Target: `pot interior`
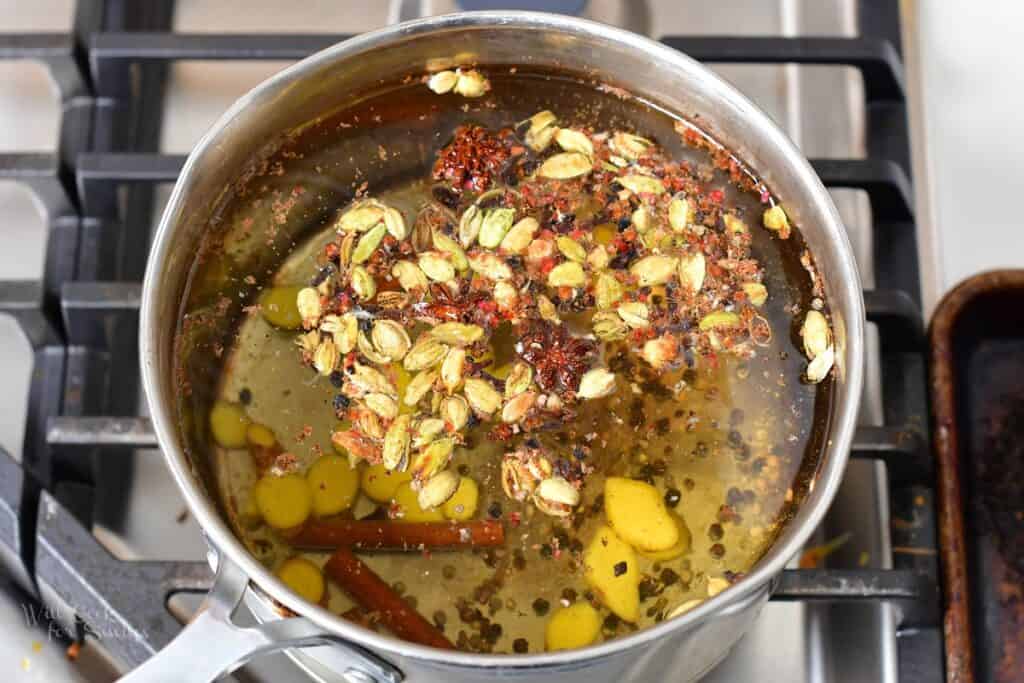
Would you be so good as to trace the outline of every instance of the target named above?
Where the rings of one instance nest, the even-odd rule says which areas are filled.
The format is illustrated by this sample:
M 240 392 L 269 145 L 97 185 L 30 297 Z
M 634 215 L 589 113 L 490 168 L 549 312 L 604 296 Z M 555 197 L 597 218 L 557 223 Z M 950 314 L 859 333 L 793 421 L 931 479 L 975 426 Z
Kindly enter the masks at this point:
M 677 156 L 708 162 L 682 143 L 675 129 L 680 120 L 726 147 L 784 203 L 798 231 L 783 249 L 766 231 L 755 229 L 755 254 L 764 264 L 772 300 L 765 313 L 775 331 L 770 354 L 752 364 L 728 363 L 722 372 L 730 381 L 711 385 L 687 408 L 713 422 L 686 433 L 687 415 L 665 414 L 672 427 L 637 446 L 622 442 L 606 465 L 627 476 L 653 476 L 666 486 L 659 463 L 684 450 L 690 473 L 671 471 L 673 485 L 693 507 L 688 523 L 694 540 L 687 565 L 659 567 L 677 574 L 668 593 L 674 605 L 707 591 L 707 578 L 730 559 L 710 550 L 721 541 L 721 509 L 731 493 L 721 486 L 723 472 L 752 474 L 766 467 L 783 467 L 792 493 L 764 512 L 765 524 L 737 523 L 736 559 L 752 562 L 809 513 L 801 506 L 820 480 L 838 410 L 849 401 L 847 320 L 858 308 L 849 283 L 849 255 L 817 187 L 809 186 L 787 151 L 742 122 L 749 113 L 718 94 L 698 71 L 679 70 L 618 39 L 549 28 L 471 24 L 392 36 L 384 49 L 369 39 L 336 58 L 317 59 L 273 86 L 250 96 L 192 161 L 165 216 L 163 260 L 156 276 L 161 296 L 153 301 L 162 397 L 177 428 L 177 440 L 197 481 L 248 548 L 273 568 L 287 553 L 272 535 L 248 523 L 246 497 L 256 473 L 248 460 L 211 447 L 208 415 L 216 398 L 244 398 L 253 419 L 287 433 L 291 450 L 305 461 L 330 448 L 329 434 L 337 426 L 330 405 L 336 390 L 327 381 L 313 383 L 294 358 L 294 335 L 277 335 L 251 308 L 268 286 L 305 284 L 312 275 L 312 255 L 323 246 L 338 212 L 364 185 L 411 215 L 430 191 L 422 181 L 437 149 L 466 118 L 494 127 L 508 126 L 544 108 L 601 130 L 627 126 L 654 139 Z M 541 596 L 552 606 L 564 597 L 545 561 L 552 549 L 539 542 L 525 546 L 532 579 L 517 593 L 473 594 L 520 557 L 495 558 L 481 552 L 448 562 L 386 554 L 371 560 L 378 572 L 411 588 L 429 618 L 448 603 L 447 620 L 458 620 L 448 593 L 464 594 L 488 610 L 496 597 L 507 626 L 486 651 L 509 651 L 520 630 L 539 646 L 532 603 Z M 799 257 L 806 248 L 814 255 L 833 319 L 838 356 L 835 378 L 814 388 L 796 381 L 805 363 L 791 310 L 807 310 L 814 296 Z M 429 71 L 472 62 L 492 79 L 492 93 L 465 112 L 459 101 L 440 101 L 422 85 L 408 83 Z M 744 384 L 733 379 L 753 372 L 787 377 L 771 403 L 752 395 L 739 418 L 714 393 L 732 389 L 740 400 Z M 758 199 L 735 191 L 730 198 L 746 206 L 752 224 L 759 221 Z M 749 496 L 752 486 L 733 494 L 736 512 Z M 500 500 L 500 487 L 491 486 L 482 508 Z M 466 458 L 467 471 L 483 480 L 489 475 Z M 658 622 L 666 611 L 664 604 L 644 624 Z M 617 98 L 615 87 L 636 97 Z M 599 429 L 602 415 L 587 417 Z M 755 539 L 749 527 L 764 526 Z M 432 570 L 438 582 L 423 583 Z M 341 597 L 331 611 L 347 606 Z

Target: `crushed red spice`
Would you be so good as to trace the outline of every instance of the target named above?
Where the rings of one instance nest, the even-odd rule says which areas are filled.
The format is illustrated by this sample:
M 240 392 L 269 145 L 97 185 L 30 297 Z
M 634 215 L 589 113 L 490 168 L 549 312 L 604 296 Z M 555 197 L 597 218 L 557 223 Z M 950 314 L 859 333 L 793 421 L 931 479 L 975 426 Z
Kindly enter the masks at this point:
M 495 133 L 475 124 L 458 127 L 452 141 L 440 151 L 432 172 L 434 179 L 447 181 L 456 192 L 468 191 L 479 192 L 487 190 L 504 163 L 511 155 L 511 131 L 505 130 Z

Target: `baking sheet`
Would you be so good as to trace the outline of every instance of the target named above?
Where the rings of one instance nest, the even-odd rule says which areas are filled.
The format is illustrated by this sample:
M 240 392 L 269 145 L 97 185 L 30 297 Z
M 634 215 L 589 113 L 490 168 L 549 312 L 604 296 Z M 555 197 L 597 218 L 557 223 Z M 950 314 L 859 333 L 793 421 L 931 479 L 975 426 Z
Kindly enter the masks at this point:
M 976 680 L 1003 683 L 1024 683 L 1024 270 L 993 271 L 969 279 L 949 293 L 936 310 L 931 333 L 931 377 L 939 501 L 940 546 L 943 568 L 947 682 L 970 683 Z

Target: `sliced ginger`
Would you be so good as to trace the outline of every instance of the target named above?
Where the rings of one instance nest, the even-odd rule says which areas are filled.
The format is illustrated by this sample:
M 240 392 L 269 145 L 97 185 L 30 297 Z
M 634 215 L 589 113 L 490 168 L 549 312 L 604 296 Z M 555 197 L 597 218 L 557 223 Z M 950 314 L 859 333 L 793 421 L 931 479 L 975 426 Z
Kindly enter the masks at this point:
M 602 603 L 623 620 L 633 623 L 639 618 L 639 585 L 640 577 L 635 553 L 632 547 L 617 536 L 612 528 L 602 525 L 597 531 L 584 552 L 584 577 Z
M 361 475 L 361 487 L 366 496 L 378 503 L 389 503 L 395 495 L 398 488 L 401 484 L 411 481 L 412 477 L 408 472 L 389 471 L 382 463 L 364 468 Z
M 226 401 L 219 400 L 214 403 L 210 413 L 209 422 L 213 438 L 222 447 L 232 449 L 245 447 L 247 442 L 247 432 L 251 422 L 240 405 Z
M 249 444 L 265 448 L 271 448 L 277 443 L 277 439 L 269 427 L 260 423 L 253 422 L 248 427 L 246 431 L 246 439 Z
M 555 612 L 547 623 L 545 633 L 546 648 L 550 651 L 570 649 L 584 647 L 595 642 L 600 632 L 601 620 L 597 611 L 587 602 L 577 602 Z
M 272 325 L 278 328 L 292 330 L 301 327 L 302 319 L 297 306 L 297 296 L 302 287 L 296 286 L 280 286 L 265 290 L 259 298 L 260 311 L 264 318 Z
M 641 551 L 653 552 L 671 549 L 679 540 L 679 531 L 666 506 L 658 489 L 648 483 L 620 477 L 610 477 L 605 481 L 604 492 L 604 506 L 608 522 L 622 540 Z
M 433 508 L 427 511 L 420 506 L 418 500 L 418 492 L 413 489 L 409 480 L 398 486 L 393 499 L 394 503 L 400 508 L 401 514 L 396 520 L 402 522 L 429 522 L 444 521 L 444 516 L 440 508 Z
M 301 557 L 292 557 L 285 561 L 278 569 L 276 574 L 289 588 L 306 600 L 312 603 L 320 603 L 323 598 L 326 589 L 325 582 L 321 569 L 315 564 L 309 560 Z
M 312 510 L 312 493 L 306 479 L 298 474 L 288 474 L 281 476 L 269 474 L 262 477 L 255 485 L 254 492 L 258 509 L 268 525 L 276 529 L 287 529 L 299 526 L 306 521 Z
M 350 466 L 347 458 L 333 454 L 322 456 L 314 462 L 307 472 L 306 477 L 312 493 L 313 512 L 318 516 L 327 516 L 337 514 L 351 507 L 359 490 L 359 473 L 357 469 Z
M 648 551 L 638 550 L 639 554 L 646 558 L 658 562 L 662 562 L 675 559 L 689 552 L 691 547 L 691 534 L 682 517 L 670 510 L 669 514 L 679 531 L 679 536 L 678 540 L 672 547 L 659 551 Z
M 447 519 L 455 521 L 466 521 L 472 519 L 476 512 L 478 506 L 479 490 L 477 483 L 473 479 L 462 476 L 459 485 L 452 497 L 442 505 L 442 513 Z

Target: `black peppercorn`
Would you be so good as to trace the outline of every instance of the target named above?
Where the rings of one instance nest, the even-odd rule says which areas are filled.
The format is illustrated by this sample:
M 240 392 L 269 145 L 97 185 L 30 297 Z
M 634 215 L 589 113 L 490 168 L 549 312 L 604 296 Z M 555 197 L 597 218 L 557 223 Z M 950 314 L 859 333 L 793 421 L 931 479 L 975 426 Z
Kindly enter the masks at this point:
M 724 530 L 721 524 L 717 523 L 714 523 L 709 526 L 708 533 L 709 538 L 713 541 L 717 541 L 721 540 L 724 535 Z
M 681 499 L 681 492 L 675 488 L 669 488 L 664 495 L 664 500 L 666 505 L 671 508 L 675 508 L 679 503 Z
M 518 638 L 513 641 L 513 651 L 520 654 L 528 652 L 529 648 L 529 645 L 527 640 L 523 638 Z
M 548 613 L 550 606 L 548 601 L 542 598 L 537 598 L 532 604 L 532 608 L 537 616 L 544 616 Z
M 339 411 L 343 410 L 349 406 L 350 402 L 349 398 L 342 394 L 337 394 L 333 400 L 333 407 L 335 411 Z
M 659 577 L 663 585 L 667 586 L 675 584 L 680 578 L 678 574 L 670 568 L 664 568 L 661 572 Z
M 710 552 L 711 556 L 716 559 L 720 559 L 724 556 L 725 552 L 724 546 L 720 543 L 716 543 L 710 547 Z
M 495 501 L 489 505 L 488 510 L 488 515 L 493 519 L 499 519 L 502 515 L 502 507 L 500 503 Z
M 628 569 L 627 561 L 620 561 L 614 565 L 613 570 L 616 577 L 620 576 L 626 573 Z
M 238 397 L 239 401 L 242 405 L 250 405 L 252 398 L 252 394 L 251 390 L 247 388 L 244 388 L 239 391 Z
M 343 384 L 344 375 L 339 371 L 335 370 L 330 373 L 329 378 L 330 383 L 336 388 L 341 388 Z
M 744 499 L 743 494 L 737 487 L 732 487 L 727 490 L 726 500 L 727 504 L 733 507 L 740 505 Z
M 639 596 L 641 601 L 644 601 L 651 597 L 658 595 L 662 592 L 663 588 L 658 585 L 652 577 L 646 577 L 640 581 L 638 588 Z

